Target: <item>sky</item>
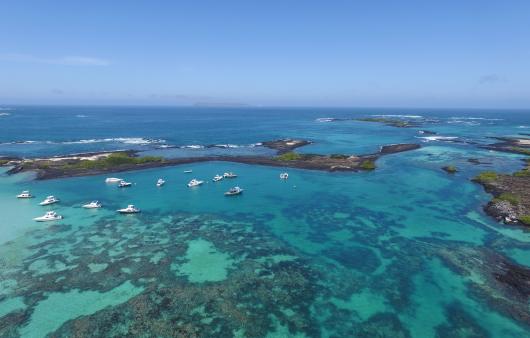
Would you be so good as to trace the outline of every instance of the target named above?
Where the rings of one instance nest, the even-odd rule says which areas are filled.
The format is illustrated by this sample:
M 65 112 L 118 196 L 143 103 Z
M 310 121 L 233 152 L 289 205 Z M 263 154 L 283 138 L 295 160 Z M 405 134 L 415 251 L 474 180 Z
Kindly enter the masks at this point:
M 2 0 L 0 8 L 0 104 L 252 105 L 259 106 L 444 107 L 530 108 L 530 0 L 406 1 L 338 1 L 256 0 L 234 1 L 84 1 L 72 0 L 36 1 Z

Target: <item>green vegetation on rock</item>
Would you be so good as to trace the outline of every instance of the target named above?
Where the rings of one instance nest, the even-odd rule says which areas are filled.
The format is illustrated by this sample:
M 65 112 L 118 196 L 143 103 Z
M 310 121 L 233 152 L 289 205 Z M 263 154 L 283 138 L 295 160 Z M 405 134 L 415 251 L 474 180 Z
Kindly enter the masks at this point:
M 458 172 L 458 170 L 456 166 L 452 165 L 449 165 L 442 168 L 442 169 L 449 173 L 454 174 L 454 173 Z
M 519 217 L 519 221 L 526 225 L 530 225 L 530 215 L 524 215 Z
M 365 170 L 374 170 L 376 167 L 374 160 L 368 159 L 366 160 L 365 160 L 360 164 L 359 168 Z
M 476 176 L 473 180 L 478 181 L 476 182 L 486 183 L 495 181 L 498 177 L 498 175 L 496 172 L 490 171 L 485 171 Z
M 520 154 L 530 155 L 530 149 L 526 148 L 518 147 L 510 147 L 510 151 L 511 149 L 513 152 L 522 153 Z
M 0 159 L 0 166 L 2 166 L 8 163 L 10 161 L 8 160 Z
M 162 157 L 149 156 L 141 157 L 134 157 L 126 153 L 114 153 L 106 157 L 95 160 L 83 160 L 73 163 L 68 163 L 63 166 L 64 169 L 106 169 L 111 168 L 118 167 L 122 165 L 135 165 L 148 163 L 155 162 L 160 162 L 164 161 Z
M 527 168 L 524 169 L 520 171 L 515 172 L 513 175 L 517 177 L 530 177 L 530 170 Z
M 493 202 L 504 201 L 508 202 L 513 205 L 515 205 L 519 204 L 520 200 L 519 196 L 518 196 L 514 194 L 505 192 L 505 193 L 500 194 L 500 195 L 493 199 Z
M 331 153 L 330 158 L 335 159 L 346 159 L 350 156 L 347 155 L 341 154 L 332 154 Z
M 530 177 L 530 159 L 526 158 L 525 161 L 527 165 L 527 167 L 521 170 L 514 173 L 513 176 L 520 177 Z
M 281 161 L 293 161 L 302 159 L 302 157 L 300 154 L 293 152 L 288 152 L 277 156 L 275 159 Z

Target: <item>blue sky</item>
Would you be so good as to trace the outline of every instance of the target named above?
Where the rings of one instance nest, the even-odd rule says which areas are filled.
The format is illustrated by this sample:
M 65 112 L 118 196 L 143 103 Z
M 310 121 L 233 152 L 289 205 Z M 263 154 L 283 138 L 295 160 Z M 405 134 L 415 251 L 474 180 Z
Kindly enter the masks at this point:
M 0 1 L 0 104 L 149 104 L 178 105 L 201 103 L 214 105 L 237 104 L 288 106 L 511 107 L 530 108 L 530 1 L 297 1 L 291 0 L 273 1 L 18 1 Z

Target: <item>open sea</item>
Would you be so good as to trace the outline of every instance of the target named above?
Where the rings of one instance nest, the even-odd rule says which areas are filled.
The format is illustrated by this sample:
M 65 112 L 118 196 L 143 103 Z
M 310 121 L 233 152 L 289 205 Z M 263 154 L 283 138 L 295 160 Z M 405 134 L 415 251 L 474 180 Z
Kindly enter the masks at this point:
M 495 267 L 501 264 L 530 267 L 530 231 L 522 227 L 502 225 L 484 214 L 482 208 L 492 197 L 470 179 L 484 170 L 511 172 L 522 169 L 524 156 L 485 150 L 481 146 L 496 142 L 496 136 L 530 137 L 530 111 L 488 110 L 286 108 L 55 107 L 51 106 L 12 106 L 0 108 L 0 155 L 33 158 L 108 150 L 135 149 L 144 154 L 172 157 L 218 155 L 269 155 L 274 153 L 259 142 L 284 138 L 302 138 L 315 142 L 296 151 L 323 154 L 367 154 L 377 152 L 381 145 L 397 143 L 421 143 L 421 149 L 381 157 L 374 172 L 334 173 L 219 162 L 211 162 L 87 177 L 36 181 L 30 173 L 6 175 L 7 168 L 0 168 L 0 337 L 443 337 L 530 337 L 530 304 L 527 296 L 497 278 Z M 376 123 L 351 120 L 330 121 L 322 118 L 346 119 L 385 116 L 419 123 L 419 127 L 399 128 Z M 60 222 L 38 223 L 31 220 L 51 209 L 65 217 Z M 135 183 L 127 190 L 105 183 L 105 177 L 119 177 Z M 115 210 L 133 203 L 143 211 L 135 215 L 118 215 Z M 243 195 L 228 199 L 222 194 L 234 184 L 246 189 Z M 229 171 L 239 174 L 237 179 L 212 183 L 212 176 Z M 55 195 L 61 202 L 45 208 L 37 204 L 48 195 Z M 102 209 L 88 211 L 80 206 L 92 200 L 102 201 Z M 204 179 L 205 185 L 191 189 L 185 184 L 192 178 Z M 14 197 L 23 190 L 30 190 L 35 199 L 18 200 Z M 460 170 L 452 176 L 440 169 L 446 165 L 456 165 Z M 154 186 L 160 176 L 168 182 L 161 188 Z M 279 180 L 280 172 L 288 171 L 289 180 Z

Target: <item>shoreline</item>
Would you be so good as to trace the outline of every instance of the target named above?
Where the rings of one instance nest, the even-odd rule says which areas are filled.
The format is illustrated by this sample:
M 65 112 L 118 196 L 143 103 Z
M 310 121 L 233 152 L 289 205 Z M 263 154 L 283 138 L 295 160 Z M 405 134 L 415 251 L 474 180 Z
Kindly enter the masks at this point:
M 311 141 L 296 139 L 284 139 L 262 142 L 263 146 L 276 150 L 276 156 L 211 156 L 174 158 L 152 157 L 138 157 L 138 151 L 133 150 L 78 154 L 36 159 L 15 159 L 11 157 L 9 163 L 3 164 L 14 166 L 6 173 L 10 175 L 22 172 L 32 171 L 36 172 L 36 180 L 87 176 L 173 166 L 195 163 L 219 161 L 256 165 L 324 171 L 333 172 L 340 171 L 347 172 L 368 171 L 376 169 L 375 162 L 380 156 L 421 148 L 421 144 L 394 144 L 381 146 L 379 151 L 372 154 L 360 155 L 334 154 L 330 155 L 310 154 L 301 154 L 292 151 L 298 148 L 312 143 Z
M 495 143 L 482 146 L 480 148 L 491 150 L 508 153 L 517 154 L 530 155 L 530 138 L 522 137 L 493 137 L 491 138 L 500 141 Z
M 492 171 L 483 172 L 471 180 L 482 186 L 486 192 L 494 196 L 483 208 L 486 214 L 495 219 L 505 224 L 512 224 L 517 225 L 530 226 L 530 158 L 522 160 L 527 164 L 524 168 L 511 174 L 499 173 Z
M 484 212 L 489 216 L 505 224 L 510 224 L 526 226 L 530 226 L 530 157 L 522 160 L 525 164 L 522 169 L 511 174 L 492 171 L 486 171 L 473 178 L 472 181 L 481 185 L 487 193 L 491 194 L 493 197 L 483 208 Z M 491 137 L 499 142 L 483 146 L 481 148 L 500 152 L 523 155 L 530 155 L 530 138 L 522 137 Z

